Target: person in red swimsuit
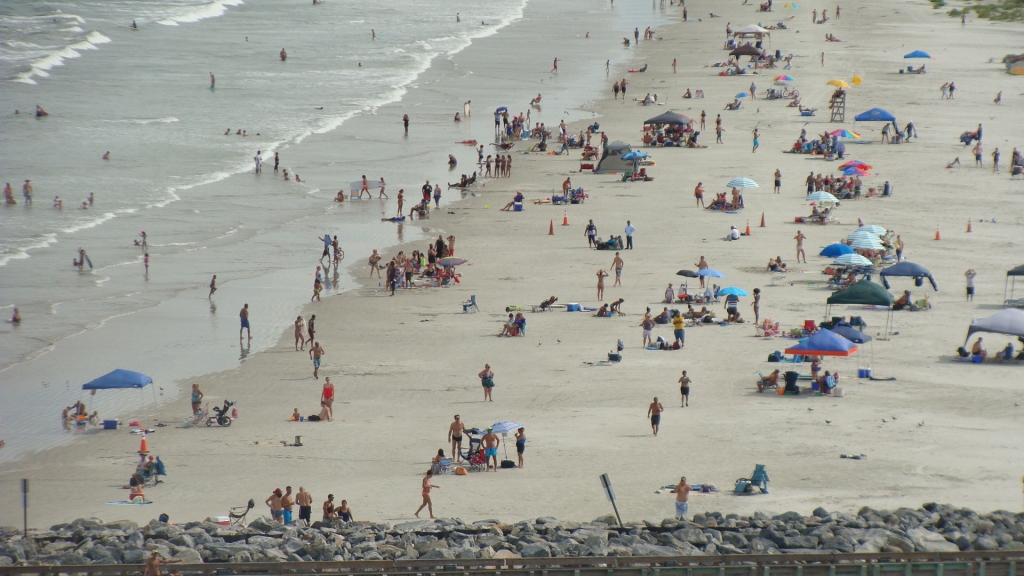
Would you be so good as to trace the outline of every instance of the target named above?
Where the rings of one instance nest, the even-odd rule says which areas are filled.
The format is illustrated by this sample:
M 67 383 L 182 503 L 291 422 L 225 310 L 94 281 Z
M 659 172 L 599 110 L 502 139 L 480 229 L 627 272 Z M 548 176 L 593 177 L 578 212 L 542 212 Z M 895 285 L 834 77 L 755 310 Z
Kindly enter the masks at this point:
M 333 401 L 335 394 L 335 390 L 333 385 L 331 382 L 329 377 L 326 377 L 322 392 L 321 403 L 327 410 L 327 421 L 333 421 Z

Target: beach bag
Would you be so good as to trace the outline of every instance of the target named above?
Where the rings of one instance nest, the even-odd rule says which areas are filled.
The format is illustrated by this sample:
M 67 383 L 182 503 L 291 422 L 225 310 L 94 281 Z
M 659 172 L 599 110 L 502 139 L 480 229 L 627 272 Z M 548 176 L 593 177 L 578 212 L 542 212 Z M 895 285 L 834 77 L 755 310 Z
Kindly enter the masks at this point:
M 468 471 L 464 468 L 460 466 L 456 466 L 454 470 L 454 474 L 457 475 L 468 475 Z
M 780 361 L 780 357 L 777 351 L 770 354 L 769 353 L 768 359 L 767 361 L 771 363 L 776 363 Z
M 307 420 L 313 422 L 319 422 L 321 418 L 317 415 L 311 415 L 307 417 Z
M 513 461 L 509 460 L 502 460 L 501 463 L 501 468 L 506 469 L 510 468 L 514 468 L 517 466 L 516 465 Z
M 622 357 L 621 354 L 617 353 L 611 353 L 611 351 L 608 355 L 608 360 L 612 362 L 617 362 L 621 361 Z

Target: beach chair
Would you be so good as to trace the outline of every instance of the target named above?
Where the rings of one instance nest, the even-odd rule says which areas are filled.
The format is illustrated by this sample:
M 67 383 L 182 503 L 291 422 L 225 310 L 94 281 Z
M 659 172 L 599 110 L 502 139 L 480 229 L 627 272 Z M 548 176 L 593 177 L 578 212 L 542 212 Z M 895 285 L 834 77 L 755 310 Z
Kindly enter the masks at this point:
M 476 299 L 476 295 L 471 295 L 470 300 L 462 303 L 463 311 L 465 314 L 471 311 L 478 312 L 479 310 Z
M 756 464 L 755 469 L 750 478 L 742 478 L 737 480 L 735 486 L 734 493 L 738 495 L 748 495 L 754 493 L 754 488 L 758 489 L 761 494 L 768 494 L 767 484 L 770 480 L 765 469 L 765 465 L 761 464 Z
M 196 426 L 201 422 L 205 420 L 208 414 L 208 404 L 205 404 L 199 413 L 193 415 L 183 420 L 184 427 L 187 428 L 191 427 Z
M 255 503 L 253 499 L 250 499 L 246 506 L 238 507 L 233 507 L 229 509 L 229 513 L 228 515 L 231 525 L 238 525 L 245 526 L 246 518 L 247 513 L 255 507 Z
M 767 378 L 763 373 L 759 371 L 758 373 L 759 379 L 758 384 L 760 384 L 764 389 L 775 388 L 777 389 L 777 383 L 771 382 Z
M 816 324 L 815 320 L 805 320 L 803 328 L 803 331 L 807 333 L 813 333 L 818 331 L 818 328 Z
M 450 458 L 443 458 L 436 464 L 432 466 L 432 469 L 435 474 L 444 474 L 452 472 L 452 462 Z

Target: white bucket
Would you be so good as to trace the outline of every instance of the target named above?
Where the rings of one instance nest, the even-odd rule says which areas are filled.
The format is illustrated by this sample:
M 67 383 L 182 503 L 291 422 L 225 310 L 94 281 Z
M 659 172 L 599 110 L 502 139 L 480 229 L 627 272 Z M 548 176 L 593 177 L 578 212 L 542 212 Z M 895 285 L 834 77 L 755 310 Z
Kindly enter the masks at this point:
M 834 391 L 833 396 L 841 398 L 844 397 L 844 389 L 841 387 L 837 386 Z

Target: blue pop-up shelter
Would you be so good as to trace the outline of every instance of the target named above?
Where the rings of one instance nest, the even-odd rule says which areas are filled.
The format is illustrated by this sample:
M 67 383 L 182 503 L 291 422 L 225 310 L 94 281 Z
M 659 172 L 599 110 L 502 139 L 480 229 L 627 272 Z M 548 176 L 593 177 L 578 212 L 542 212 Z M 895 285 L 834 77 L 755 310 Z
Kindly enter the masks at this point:
M 808 338 L 789 348 L 785 349 L 785 354 L 792 354 L 812 356 L 849 356 L 858 350 L 858 346 L 854 343 L 833 332 L 824 329 L 816 332 Z
M 904 55 L 904 59 L 931 59 L 932 57 L 927 53 L 921 50 L 916 50 L 912 52 Z
M 114 390 L 137 389 L 141 392 L 144 412 L 146 407 L 145 387 L 153 383 L 152 378 L 147 375 L 137 372 L 121 369 L 117 369 L 107 374 L 99 377 L 83 385 L 81 390 L 90 390 L 94 395 L 96 390 Z M 156 402 L 156 391 L 153 387 L 154 403 Z M 143 419 L 143 427 L 145 429 L 145 423 Z
M 932 275 L 929 271 L 920 265 L 905 261 L 903 261 L 882 270 L 880 274 L 883 283 L 886 288 L 891 288 L 886 277 L 914 277 L 916 286 L 922 286 L 926 277 L 937 292 L 937 284 Z
M 879 108 L 873 108 L 855 116 L 855 121 L 874 121 L 895 122 L 895 116 L 886 110 Z

